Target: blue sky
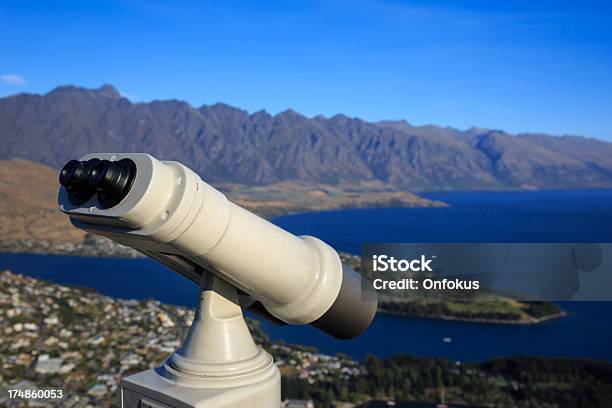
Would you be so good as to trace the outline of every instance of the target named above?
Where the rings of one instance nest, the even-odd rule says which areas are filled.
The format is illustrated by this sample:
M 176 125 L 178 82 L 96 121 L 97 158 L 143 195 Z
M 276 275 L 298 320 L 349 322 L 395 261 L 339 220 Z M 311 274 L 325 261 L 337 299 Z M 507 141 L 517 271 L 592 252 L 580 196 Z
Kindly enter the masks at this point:
M 0 6 L 0 96 L 23 92 L 44 93 L 63 83 L 95 88 L 109 82 L 135 102 L 174 98 L 198 105 L 224 102 L 253 112 L 262 109 L 275 113 L 290 108 L 309 116 L 343 113 L 369 120 L 404 119 L 416 125 L 432 123 L 464 129 L 475 125 L 514 132 L 537 131 L 559 134 L 579 134 L 612 140 L 612 5 L 605 2 L 555 1 L 450 1 L 202 2 L 109 1 L 37 2 L 4 0 Z

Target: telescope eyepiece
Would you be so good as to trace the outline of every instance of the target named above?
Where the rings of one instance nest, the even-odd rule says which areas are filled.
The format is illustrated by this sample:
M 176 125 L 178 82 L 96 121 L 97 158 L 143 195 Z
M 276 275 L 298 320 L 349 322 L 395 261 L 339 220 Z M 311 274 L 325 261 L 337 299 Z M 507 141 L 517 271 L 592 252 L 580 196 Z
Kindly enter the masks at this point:
M 74 177 L 77 170 L 80 170 L 81 164 L 78 160 L 71 160 L 65 164 L 60 173 L 59 181 L 62 186 L 66 186 L 70 184 Z
M 88 176 L 88 185 L 97 192 L 99 204 L 104 208 L 108 208 L 113 207 L 121 202 L 129 192 L 132 186 L 136 173 L 136 164 L 130 159 L 124 159 L 117 161 L 101 160 L 94 166 Z
M 95 194 L 95 190 L 88 185 L 88 178 L 92 169 L 99 161 L 99 159 L 92 159 L 88 161 L 71 160 L 65 164 L 60 173 L 59 178 L 60 184 L 67 190 L 70 202 L 75 205 L 80 205 L 87 201 Z
M 106 175 L 110 162 L 107 160 L 101 160 L 92 170 L 89 175 L 88 180 L 89 185 L 93 188 L 100 184 Z
M 94 158 L 86 161 L 71 160 L 64 165 L 59 176 L 59 182 L 67 191 L 70 202 L 75 205 L 80 205 L 84 203 L 97 193 L 99 203 L 104 209 L 113 207 L 121 202 L 131 189 L 136 173 L 136 164 L 130 159 L 124 159 L 117 161 L 102 160 Z

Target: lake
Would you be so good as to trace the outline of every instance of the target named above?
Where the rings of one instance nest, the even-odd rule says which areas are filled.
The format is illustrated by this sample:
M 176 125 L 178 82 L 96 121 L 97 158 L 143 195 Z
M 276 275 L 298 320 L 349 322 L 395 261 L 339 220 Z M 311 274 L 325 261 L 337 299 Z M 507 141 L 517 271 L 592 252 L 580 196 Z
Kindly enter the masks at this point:
M 275 219 L 276 224 L 296 234 L 316 235 L 323 240 L 333 244 L 336 249 L 358 254 L 361 243 L 374 242 L 597 242 L 612 242 L 612 190 L 574 190 L 568 191 L 510 192 L 454 192 L 421 194 L 427 198 L 443 201 L 451 205 L 445 208 L 389 208 L 348 210 L 298 214 Z
M 294 233 L 316 235 L 341 250 L 356 253 L 363 242 L 612 242 L 612 190 L 587 190 L 581 191 L 430 193 L 426 197 L 441 200 L 451 204 L 446 208 L 400 208 L 349 210 L 299 214 L 278 218 L 274 222 Z M 612 361 L 612 347 L 611 302 L 566 302 L 561 304 L 569 316 L 537 325 L 496 325 L 402 317 L 379 314 L 369 329 L 357 339 L 346 341 L 335 340 L 309 327 L 280 327 L 263 322 L 264 330 L 274 339 L 313 346 L 326 353 L 342 352 L 359 359 L 370 353 L 382 357 L 398 353 L 445 358 L 462 361 L 479 361 L 493 357 L 521 355 L 538 355 L 602 359 Z M 21 254 L 0 254 L 0 268 L 61 283 L 91 287 L 109 296 L 140 299 L 150 297 L 169 303 L 194 307 L 197 299 L 197 287 L 151 260 L 104 259 L 81 257 Z M 453 339 L 450 343 L 442 341 L 446 337 Z

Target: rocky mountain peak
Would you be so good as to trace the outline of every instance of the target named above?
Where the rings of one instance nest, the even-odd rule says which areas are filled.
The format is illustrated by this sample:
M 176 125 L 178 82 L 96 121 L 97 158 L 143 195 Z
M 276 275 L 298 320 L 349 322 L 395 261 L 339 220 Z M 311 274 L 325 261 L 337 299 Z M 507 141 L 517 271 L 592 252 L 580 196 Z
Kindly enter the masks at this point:
M 202 175 L 207 181 L 249 184 L 267 184 L 285 181 L 350 185 L 376 182 L 400 190 L 496 189 L 533 188 L 612 188 L 612 143 L 581 137 L 557 137 L 539 134 L 511 135 L 500 131 L 476 128 L 465 131 L 431 125 L 415 127 L 404 121 L 387 121 L 372 123 L 343 115 L 308 118 L 290 109 L 273 116 L 263 111 L 252 114 L 226 104 L 216 104 L 195 109 L 188 103 L 176 100 L 134 104 L 108 102 L 122 97 L 112 85 L 105 85 L 94 90 L 62 85 L 46 95 L 21 94 L 17 97 L 0 98 L 0 132 L 3 136 L 3 148 L 0 152 L 0 159 L 22 158 L 58 167 L 68 160 L 93 151 L 144 151 L 161 158 L 181 161 Z

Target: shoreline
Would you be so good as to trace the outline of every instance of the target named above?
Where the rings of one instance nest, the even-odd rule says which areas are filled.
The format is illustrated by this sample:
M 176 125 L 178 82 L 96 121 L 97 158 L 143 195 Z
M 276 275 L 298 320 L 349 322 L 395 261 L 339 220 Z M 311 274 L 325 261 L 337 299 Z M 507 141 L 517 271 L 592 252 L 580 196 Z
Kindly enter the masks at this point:
M 393 312 L 378 308 L 377 313 L 401 317 L 431 319 L 436 320 L 455 321 L 480 324 L 490 324 L 513 325 L 519 326 L 524 325 L 533 325 L 560 318 L 567 316 L 567 313 L 563 310 L 559 313 L 552 315 L 539 318 L 535 318 L 528 320 L 507 320 L 497 319 L 475 318 L 473 319 L 446 315 L 432 316 L 418 316 L 402 313 Z
M 23 246 L 15 248 L 15 245 L 20 245 L 20 243 L 8 244 L 0 244 L 0 253 L 13 254 L 52 256 L 70 256 L 96 258 L 111 259 L 146 259 L 147 257 L 131 248 L 121 247 L 117 244 L 108 245 L 111 241 L 107 241 L 104 245 L 100 246 L 95 249 L 91 247 L 95 242 L 87 244 L 58 244 L 46 243 L 43 245 L 39 242 L 35 244 L 33 242 L 23 243 L 22 241 Z M 562 310 L 561 313 L 527 320 L 510 320 L 478 318 L 466 318 L 462 317 L 445 315 L 419 316 L 398 312 L 394 312 L 379 308 L 376 313 L 380 313 L 402 317 L 421 318 L 428 319 L 452 321 L 458 321 L 470 323 L 487 324 L 522 325 L 532 325 L 541 323 L 566 316 L 566 312 Z
M 48 241 L 19 241 L 8 243 L 4 242 L 0 243 L 0 253 L 15 254 L 50 255 L 59 256 L 77 256 L 98 258 L 137 259 L 145 258 L 145 255 L 131 248 L 125 247 L 106 239 L 87 235 L 85 240 L 78 244 L 68 243 L 56 243 Z

